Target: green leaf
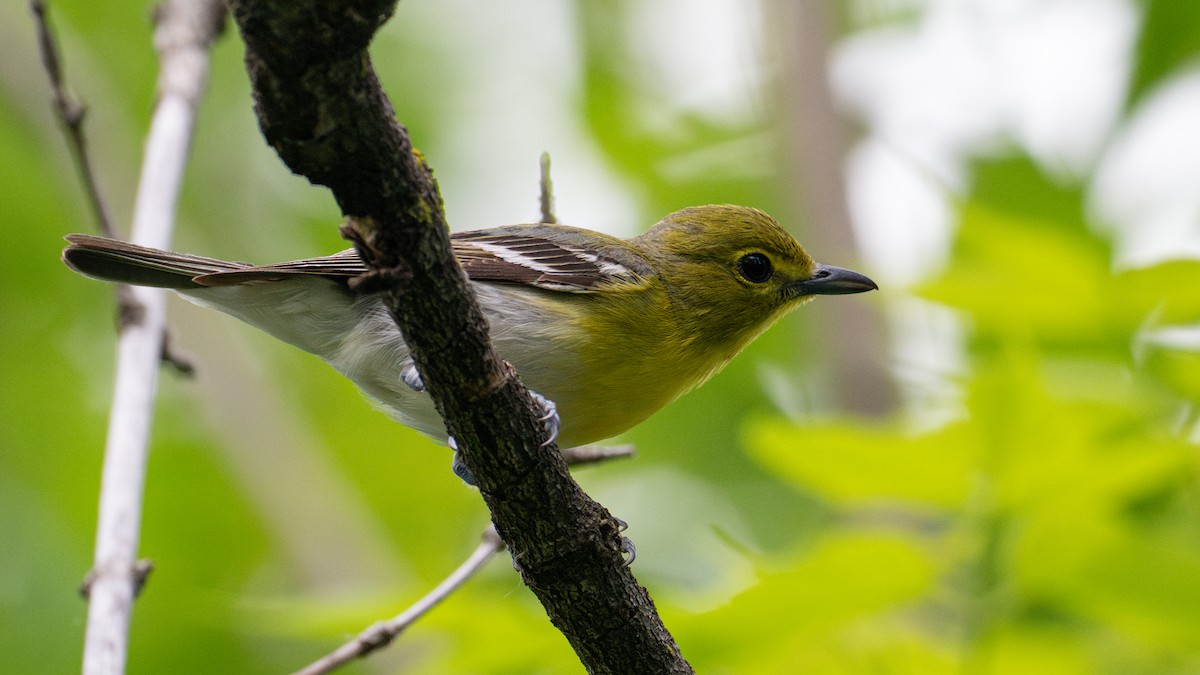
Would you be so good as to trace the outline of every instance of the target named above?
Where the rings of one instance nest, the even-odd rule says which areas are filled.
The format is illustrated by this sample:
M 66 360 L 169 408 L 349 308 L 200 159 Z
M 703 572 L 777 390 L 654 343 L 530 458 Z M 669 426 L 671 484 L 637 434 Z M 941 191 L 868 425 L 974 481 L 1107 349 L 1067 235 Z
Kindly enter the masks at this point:
M 1192 0 L 1141 0 L 1144 14 L 1139 34 L 1133 71 L 1127 99 L 1127 109 L 1131 109 L 1144 98 L 1146 94 L 1165 79 L 1200 55 L 1200 5 Z
M 1092 247 L 1104 245 L 1088 228 L 1084 210 L 1084 196 L 1079 184 L 1050 177 L 1028 155 L 1017 149 L 1013 154 L 976 161 L 971 166 L 974 184 L 969 202 L 991 211 L 1003 213 L 1019 221 L 1036 221 L 1042 226 L 1075 236 L 1078 243 Z
M 723 607 L 694 617 L 670 617 L 684 651 L 715 672 L 721 665 L 735 672 L 790 672 L 799 664 L 829 658 L 827 647 L 840 647 L 830 667 L 869 657 L 876 644 L 855 639 L 865 622 L 880 629 L 896 627 L 896 616 L 908 609 L 908 604 L 930 590 L 935 577 L 935 565 L 928 553 L 911 541 L 899 537 L 836 533 L 823 539 L 783 571 L 764 574 L 758 583 Z M 915 650 L 921 663 L 937 661 L 921 650 Z
M 1089 644 L 1086 638 L 1070 630 L 1056 626 L 1016 624 L 1003 626 L 990 636 L 981 658 L 986 660 L 989 667 L 984 672 L 1067 675 L 1090 675 L 1096 672 L 1096 664 L 1090 653 Z
M 1200 401 L 1200 352 L 1179 350 L 1155 345 L 1150 345 L 1144 354 L 1142 364 L 1144 369 L 1178 395 L 1195 402 Z
M 1200 550 L 1196 546 L 1125 530 L 1119 527 L 1096 527 L 1088 527 L 1057 530 L 1039 528 L 1018 551 L 1017 578 L 1026 593 L 1051 599 L 1067 610 L 1107 625 L 1114 631 L 1133 635 L 1161 647 L 1189 650 L 1200 650 Z
M 1077 349 L 1082 346 L 1126 344 L 1137 322 L 1112 309 L 1108 250 L 1096 241 L 1049 220 L 1022 217 L 973 202 L 965 206 L 952 261 L 944 276 L 923 289 L 923 296 L 969 313 L 977 335 L 987 339 L 1035 340 L 1053 347 Z
M 969 428 L 963 425 L 952 425 L 935 433 L 919 436 L 853 424 L 821 424 L 802 427 L 779 421 L 759 421 L 748 426 L 745 443 L 754 457 L 777 475 L 836 504 L 844 506 L 891 500 L 908 501 L 923 505 L 946 508 L 961 505 L 968 495 L 972 468 L 977 460 Z
M 1147 317 L 1153 313 L 1153 322 L 1160 325 L 1200 323 L 1200 260 L 1172 260 L 1147 267 L 1124 271 L 1115 277 L 1113 285 L 1115 293 L 1113 300 L 1115 305 L 1142 317 Z

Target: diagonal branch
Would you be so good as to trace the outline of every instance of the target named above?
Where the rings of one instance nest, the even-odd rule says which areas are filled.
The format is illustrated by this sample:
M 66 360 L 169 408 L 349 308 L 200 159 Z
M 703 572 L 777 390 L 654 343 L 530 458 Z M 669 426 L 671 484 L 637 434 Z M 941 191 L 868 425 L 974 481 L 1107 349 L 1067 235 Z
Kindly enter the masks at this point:
M 575 484 L 556 448 L 540 446 L 543 435 L 532 399 L 509 365 L 490 347 L 485 320 L 452 254 L 439 193 L 428 167 L 411 145 L 375 75 L 366 48 L 373 33 L 394 11 L 392 0 L 231 0 L 230 5 L 246 46 L 246 66 L 252 82 L 260 128 L 291 170 L 331 189 L 348 222 L 343 229 L 372 270 L 358 288 L 380 292 L 404 336 L 428 390 L 458 444 L 466 466 L 476 478 L 497 529 L 512 552 L 522 576 L 590 672 L 691 672 L 647 595 L 624 564 L 618 522 Z
M 390 645 L 400 634 L 444 600 L 473 576 L 496 554 L 506 547 L 492 525 L 483 532 L 482 540 L 473 553 L 441 583 L 403 612 L 390 620 L 376 622 L 353 638 L 325 656 L 297 671 L 294 675 L 318 675 L 332 671 L 356 659 L 364 657 L 376 650 Z M 614 459 L 632 456 L 634 451 L 632 445 L 608 446 L 583 446 L 562 451 L 569 465 L 599 463 Z
M 89 203 L 99 223 L 103 235 L 112 238 L 119 238 L 113 223 L 90 160 L 84 125 L 87 109 L 67 88 L 62 71 L 62 63 L 56 42 L 50 29 L 46 6 L 43 0 L 31 0 L 30 5 L 38 32 L 38 40 L 44 68 L 49 78 L 52 90 L 54 108 L 68 136 L 70 148 L 86 192 Z
M 54 110 L 66 135 L 71 154 L 84 187 L 88 202 L 102 234 L 108 238 L 120 239 L 115 227 L 92 163 L 84 124 L 87 111 L 86 106 L 69 91 L 64 75 L 58 45 L 50 26 L 48 11 L 44 0 L 30 0 L 30 9 L 34 18 L 43 65 L 51 86 Z M 130 323 L 136 322 L 145 310 L 138 302 L 136 295 L 128 286 L 121 285 L 117 287 L 118 305 L 118 321 L 120 330 Z M 172 347 L 169 330 L 164 329 L 161 351 L 161 359 L 185 376 L 193 375 L 195 369 L 189 358 Z
M 138 287 L 128 289 L 137 310 L 120 332 L 116 380 L 103 468 L 94 564 L 86 586 L 89 603 L 82 672 L 89 674 L 124 673 L 132 604 L 149 568 L 136 560 L 148 445 L 159 360 L 164 348 L 165 299 L 163 290 Z M 169 241 L 198 104 L 208 79 L 208 46 L 218 33 L 225 11 L 218 0 L 167 0 L 156 17 L 155 44 L 161 64 L 158 82 L 158 99 L 147 141 L 135 206 L 132 239 L 138 243 L 165 248 Z
M 473 553 L 441 583 L 399 615 L 389 620 L 376 623 L 334 651 L 298 671 L 293 675 L 319 675 L 333 671 L 355 659 L 364 657 L 372 652 L 389 644 L 406 629 L 468 580 L 477 572 L 496 554 L 505 548 L 494 528 L 489 526 L 485 531 L 482 540 Z

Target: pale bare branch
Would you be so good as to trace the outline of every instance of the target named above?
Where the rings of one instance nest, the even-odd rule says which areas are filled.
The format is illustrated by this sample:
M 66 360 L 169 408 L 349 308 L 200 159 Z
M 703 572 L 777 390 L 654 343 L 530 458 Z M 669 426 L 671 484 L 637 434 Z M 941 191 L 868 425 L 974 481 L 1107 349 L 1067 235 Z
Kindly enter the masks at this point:
M 89 607 L 83 661 L 84 675 L 124 673 L 128 649 L 128 632 L 133 602 L 145 572 L 137 558 L 148 441 L 165 327 L 165 299 L 163 290 L 138 287 L 129 289 L 137 308 L 119 337 L 117 373 L 103 469 L 94 565 L 88 582 Z M 168 0 L 157 14 L 155 45 L 161 64 L 158 86 L 158 99 L 146 145 L 133 220 L 132 241 L 166 249 L 173 229 L 175 211 L 193 130 L 197 106 L 208 79 L 208 46 L 217 34 L 225 9 L 220 0 Z
M 403 612 L 390 620 L 376 623 L 336 650 L 298 671 L 293 675 L 317 675 L 330 672 L 353 660 L 364 656 L 391 643 L 397 636 L 467 581 L 495 555 L 506 548 L 493 527 L 489 526 L 484 533 L 481 542 L 472 554 L 441 583 Z

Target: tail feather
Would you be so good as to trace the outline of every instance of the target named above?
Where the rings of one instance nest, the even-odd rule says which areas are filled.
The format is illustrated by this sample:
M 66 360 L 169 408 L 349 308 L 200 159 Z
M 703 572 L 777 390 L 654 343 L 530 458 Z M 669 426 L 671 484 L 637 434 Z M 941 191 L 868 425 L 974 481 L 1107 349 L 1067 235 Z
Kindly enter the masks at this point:
M 242 270 L 252 266 L 244 263 L 230 262 L 212 258 L 169 252 L 102 237 L 73 233 L 65 238 L 71 245 L 63 250 L 62 259 L 72 269 L 84 275 L 102 280 L 134 285 L 159 287 L 179 290 L 203 287 L 193 279 L 199 276 Z

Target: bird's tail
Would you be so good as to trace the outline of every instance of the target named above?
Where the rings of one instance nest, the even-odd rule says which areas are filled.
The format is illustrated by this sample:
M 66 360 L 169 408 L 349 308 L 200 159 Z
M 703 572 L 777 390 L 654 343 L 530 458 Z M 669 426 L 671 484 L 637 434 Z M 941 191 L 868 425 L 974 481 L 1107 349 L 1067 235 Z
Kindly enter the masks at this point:
M 72 269 L 86 276 L 106 281 L 135 285 L 159 287 L 180 290 L 200 288 L 204 285 L 194 281 L 195 277 L 216 273 L 242 270 L 252 266 L 246 264 L 160 250 L 102 237 L 73 233 L 65 238 L 71 244 L 63 251 L 62 260 Z

